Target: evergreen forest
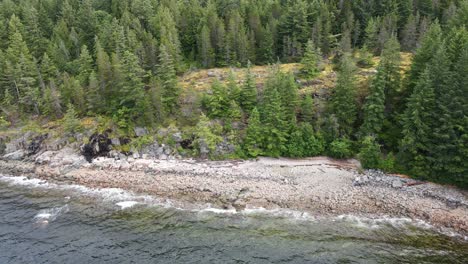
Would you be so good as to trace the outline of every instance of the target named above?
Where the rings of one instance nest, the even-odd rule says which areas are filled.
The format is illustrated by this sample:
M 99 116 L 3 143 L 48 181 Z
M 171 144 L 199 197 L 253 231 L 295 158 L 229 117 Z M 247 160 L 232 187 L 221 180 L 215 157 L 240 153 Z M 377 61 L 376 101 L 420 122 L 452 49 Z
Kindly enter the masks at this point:
M 88 130 L 109 131 L 134 143 L 122 144 L 119 150 L 126 153 L 160 139 L 156 131 L 162 127 L 181 132 L 180 152 L 192 156 L 203 154 L 212 159 L 255 158 L 260 156 L 302 158 L 322 155 L 339 159 L 358 158 L 364 168 L 406 174 L 419 179 L 455 185 L 468 189 L 468 0 L 90 0 L 0 0 L 0 133 L 18 128 L 56 131 L 70 136 Z M 221 143 L 232 146 L 232 152 L 221 154 L 215 151 Z M 137 126 L 153 131 L 143 138 L 134 134 Z M 206 82 L 201 86 L 189 77 L 204 74 Z

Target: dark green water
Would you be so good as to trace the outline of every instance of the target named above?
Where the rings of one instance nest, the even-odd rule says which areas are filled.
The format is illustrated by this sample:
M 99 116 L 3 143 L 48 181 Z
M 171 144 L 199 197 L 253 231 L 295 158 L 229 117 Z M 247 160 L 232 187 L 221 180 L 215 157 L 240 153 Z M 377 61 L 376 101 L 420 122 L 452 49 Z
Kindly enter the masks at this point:
M 61 187 L 15 178 L 0 177 L 0 263 L 293 263 L 468 263 L 468 243 L 462 239 L 439 233 L 425 224 L 404 219 L 366 219 L 348 216 L 333 218 L 318 218 L 299 213 L 283 211 L 269 212 L 251 210 L 240 214 L 174 209 L 147 197 L 135 197 L 117 190 L 95 191 L 78 187 Z M 136 205 L 122 201 L 139 201 Z

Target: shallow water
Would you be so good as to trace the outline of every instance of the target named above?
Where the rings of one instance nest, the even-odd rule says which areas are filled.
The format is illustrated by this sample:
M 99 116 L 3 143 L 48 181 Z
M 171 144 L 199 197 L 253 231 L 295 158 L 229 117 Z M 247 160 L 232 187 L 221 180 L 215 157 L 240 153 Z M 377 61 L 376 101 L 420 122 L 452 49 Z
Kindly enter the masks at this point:
M 39 181 L 22 178 L 0 176 L 0 263 L 465 263 L 468 259 L 468 243 L 461 238 L 438 232 L 425 223 L 402 218 L 369 219 L 350 216 L 322 218 L 291 211 L 250 210 L 240 213 L 209 208 L 201 210 L 183 210 L 172 207 L 166 202 L 146 196 L 135 196 L 117 189 L 93 190 L 78 186 L 58 186 Z

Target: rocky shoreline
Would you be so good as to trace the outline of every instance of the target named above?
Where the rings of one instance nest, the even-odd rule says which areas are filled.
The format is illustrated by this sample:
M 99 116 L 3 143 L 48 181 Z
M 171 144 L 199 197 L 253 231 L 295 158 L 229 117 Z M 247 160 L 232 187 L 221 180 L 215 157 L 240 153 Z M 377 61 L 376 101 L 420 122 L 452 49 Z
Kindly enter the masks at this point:
M 468 236 L 468 196 L 466 191 L 455 188 L 422 182 L 394 175 L 389 175 L 376 171 L 359 172 L 359 165 L 355 160 L 339 161 L 321 157 L 298 160 L 262 158 L 254 161 L 200 161 L 188 159 L 182 160 L 163 160 L 147 158 L 120 157 L 98 157 L 89 163 L 77 150 L 66 147 L 58 151 L 43 151 L 22 160 L 13 159 L 7 155 L 0 159 L 0 173 L 16 176 L 26 176 L 66 184 L 70 183 L 83 185 L 94 188 L 120 188 L 138 193 L 142 193 L 175 200 L 184 203 L 209 203 L 218 208 L 236 210 L 242 210 L 248 207 L 262 207 L 268 209 L 282 208 L 301 211 L 319 215 L 336 215 L 349 214 L 371 216 L 407 217 L 426 221 L 438 228 L 451 229 L 464 236 Z

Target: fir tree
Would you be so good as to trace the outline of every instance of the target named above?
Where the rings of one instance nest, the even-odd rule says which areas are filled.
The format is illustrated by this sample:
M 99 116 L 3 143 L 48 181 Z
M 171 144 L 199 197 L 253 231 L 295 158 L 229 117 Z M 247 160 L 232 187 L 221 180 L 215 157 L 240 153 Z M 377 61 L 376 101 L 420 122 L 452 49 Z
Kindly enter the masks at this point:
M 357 111 L 356 96 L 355 73 L 356 69 L 352 59 L 348 56 L 344 56 L 342 59 L 336 87 L 331 99 L 331 111 L 336 116 L 338 124 L 339 124 L 340 136 L 352 136 L 353 128 L 357 118 Z
M 249 113 L 256 107 L 257 103 L 257 88 L 256 86 L 254 77 L 251 71 L 251 65 L 252 64 L 248 63 L 245 80 L 240 95 L 240 102 L 239 102 L 241 107 L 244 111 L 245 113 Z
M 172 56 L 164 45 L 161 45 L 160 50 L 160 56 L 159 58 L 160 62 L 158 74 L 159 79 L 161 80 L 162 90 L 163 91 L 162 96 L 165 112 L 171 114 L 175 113 L 178 102 L 179 92 L 180 94 L 179 87 L 177 81 L 176 71 L 173 62 Z
M 264 137 L 264 149 L 265 153 L 269 156 L 278 157 L 285 151 L 285 145 L 287 141 L 287 133 L 289 132 L 286 125 L 284 114 L 284 110 L 281 104 L 281 98 L 279 93 L 276 87 L 270 87 L 265 88 L 264 96 L 262 104 L 262 112 L 264 123 L 265 129 L 263 139 Z
M 430 163 L 428 157 L 430 149 L 432 129 L 430 124 L 433 124 L 433 114 L 435 110 L 435 98 L 434 89 L 432 86 L 428 68 L 422 74 L 419 81 L 412 94 L 408 100 L 407 107 L 402 119 L 403 129 L 403 138 L 400 145 L 402 156 L 409 168 L 408 169 L 412 175 L 419 176 L 428 175 L 428 167 Z
M 314 122 L 315 116 L 314 106 L 314 102 L 311 95 L 307 94 L 304 98 L 301 107 L 301 111 L 302 121 L 306 123 L 312 124 Z
M 248 157 L 252 157 L 254 158 L 260 155 L 262 155 L 263 133 L 262 125 L 260 121 L 260 115 L 258 109 L 254 108 L 251 113 L 246 131 L 246 135 L 243 141 L 243 148 L 245 153 Z
M 301 60 L 302 66 L 302 71 L 305 77 L 309 79 L 312 79 L 318 76 L 320 72 L 319 68 L 320 60 L 320 54 L 317 49 L 316 49 L 312 40 L 309 40 L 307 43 L 304 55 L 302 61 Z

